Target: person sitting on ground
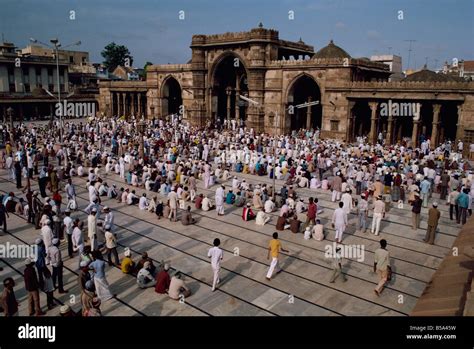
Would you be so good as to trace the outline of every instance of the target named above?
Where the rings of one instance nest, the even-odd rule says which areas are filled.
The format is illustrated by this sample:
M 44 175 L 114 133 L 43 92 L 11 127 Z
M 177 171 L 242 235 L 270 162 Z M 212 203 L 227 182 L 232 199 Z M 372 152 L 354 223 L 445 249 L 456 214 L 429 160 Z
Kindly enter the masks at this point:
M 232 189 L 231 189 L 226 196 L 226 201 L 225 199 L 226 204 L 230 205 L 234 204 L 236 198 L 235 194 L 234 194 Z
M 299 213 L 303 213 L 307 211 L 307 208 L 305 204 L 304 203 L 303 198 L 300 198 L 296 204 L 295 209 L 296 212 Z
M 156 281 L 152 274 L 150 270 L 151 265 L 149 261 L 146 261 L 143 265 L 143 266 L 139 271 L 137 275 L 137 285 L 142 289 L 155 286 L 156 282 Z
M 138 204 L 139 200 L 138 196 L 136 194 L 135 190 L 132 190 L 127 196 L 127 204 L 130 205 L 134 205 Z
M 124 274 L 134 274 L 135 270 L 135 264 L 132 259 L 131 256 L 131 252 L 129 248 L 127 247 L 124 252 L 124 257 L 121 264 L 121 269 Z
M 242 207 L 246 204 L 246 200 L 245 195 L 244 196 L 240 190 L 237 194 L 234 204 L 234 206 L 238 207 Z
M 163 202 L 160 200 L 159 200 L 156 206 L 155 211 L 156 216 L 160 219 L 162 218 L 164 214 L 163 209 Z
M 304 232 L 304 238 L 305 240 L 309 240 L 311 237 L 311 231 L 312 227 L 311 225 L 307 227 L 306 228 Z
M 148 202 L 146 197 L 146 193 L 143 193 L 141 198 L 139 200 L 139 209 L 142 210 L 146 210 L 148 207 Z
M 169 264 L 165 264 L 163 270 L 161 270 L 158 274 L 156 278 L 157 282 L 156 281 L 155 292 L 156 292 L 160 294 L 164 294 L 167 293 L 170 286 L 171 279 L 169 274 L 169 270 L 170 268 Z
M 202 193 L 198 195 L 195 199 L 195 208 L 197 209 L 201 209 L 202 207 L 203 195 Z
M 301 221 L 299 221 L 298 216 L 295 214 L 290 222 L 290 231 L 293 233 L 299 233 L 301 225 Z
M 155 275 L 156 269 L 151 258 L 149 258 L 147 252 L 143 252 L 142 255 L 141 259 L 137 262 L 137 270 L 139 270 L 143 267 L 146 262 L 149 262 L 150 264 L 149 270 L 152 275 Z
M 191 209 L 190 205 L 189 207 L 188 205 L 186 211 L 181 214 L 181 223 L 186 226 L 186 225 L 190 225 L 195 223 L 196 222 L 194 218 L 192 218 Z
M 60 317 L 75 317 L 80 315 L 78 314 L 73 311 L 69 305 L 66 304 L 60 307 Z
M 170 287 L 169 285 L 168 295 L 169 295 L 171 299 L 178 300 L 189 297 L 191 293 L 190 289 L 187 287 L 182 279 L 181 273 L 179 271 L 171 278 Z
M 274 203 L 272 198 L 270 196 L 265 202 L 264 207 L 265 213 L 271 213 L 275 211 L 275 203 Z
M 325 236 L 324 235 L 324 227 L 319 218 L 316 220 L 316 224 L 312 229 L 312 236 L 315 240 L 320 241 L 324 240 Z
M 202 210 L 205 211 L 213 210 L 214 206 L 211 201 L 206 195 L 203 200 L 202 203 Z
M 283 215 L 278 217 L 276 225 L 276 230 L 282 231 L 289 228 L 291 226 L 288 224 L 287 217 L 287 213 L 283 213 Z
M 246 206 L 243 210 L 242 214 L 242 218 L 244 221 L 248 221 L 253 220 L 256 216 L 253 212 L 251 208 L 251 204 L 249 203 L 248 202 Z
M 266 224 L 270 219 L 270 218 L 265 212 L 262 207 L 257 214 L 256 219 L 256 225 L 258 225 L 262 226 Z
M 154 213 L 156 209 L 157 199 L 156 195 L 155 197 L 152 198 L 149 203 L 147 210 L 149 212 Z

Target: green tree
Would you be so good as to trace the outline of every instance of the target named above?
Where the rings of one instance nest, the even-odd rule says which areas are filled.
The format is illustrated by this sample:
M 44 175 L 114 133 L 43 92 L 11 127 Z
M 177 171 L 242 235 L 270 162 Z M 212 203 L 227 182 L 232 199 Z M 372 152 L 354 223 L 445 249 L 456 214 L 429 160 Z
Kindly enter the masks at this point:
M 133 62 L 133 58 L 130 53 L 127 47 L 123 45 L 118 45 L 114 42 L 107 44 L 101 54 L 104 59 L 103 63 L 109 71 L 113 71 L 118 65 L 132 67 Z
M 153 65 L 153 63 L 148 61 L 144 64 L 143 70 L 140 74 L 142 79 L 146 79 L 147 67 L 151 65 Z

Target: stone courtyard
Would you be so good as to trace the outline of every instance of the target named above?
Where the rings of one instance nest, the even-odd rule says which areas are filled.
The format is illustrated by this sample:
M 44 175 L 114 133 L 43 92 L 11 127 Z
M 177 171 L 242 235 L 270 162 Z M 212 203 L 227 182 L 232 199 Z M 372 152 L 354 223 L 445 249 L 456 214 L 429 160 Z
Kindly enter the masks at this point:
M 444 201 L 440 203 L 441 217 L 434 246 L 422 242 L 425 233 L 427 209 L 423 208 L 420 229 L 414 231 L 411 227 L 411 207 L 405 204 L 401 209 L 393 204 L 382 223 L 380 236 L 375 236 L 368 231 L 364 233 L 356 232 L 354 214 L 349 215 L 349 226 L 344 235 L 343 245 L 362 245 L 365 250 L 364 260 L 359 261 L 355 258 L 344 259 L 343 270 L 349 281 L 329 283 L 332 270 L 331 258 L 325 258 L 325 247 L 333 244 L 335 234 L 330 222 L 336 203 L 331 202 L 330 192 L 312 189 L 298 189 L 297 193 L 307 201 L 308 196 L 317 197 L 323 211 L 319 216 L 328 235 L 324 241 L 304 240 L 302 235 L 285 231 L 279 233 L 283 247 L 291 252 L 282 256 L 281 264 L 284 271 L 269 282 L 264 278 L 270 262 L 266 259 L 268 242 L 274 230 L 278 212 L 273 213 L 271 221 L 262 227 L 241 219 L 242 209 L 226 205 L 226 216 L 217 216 L 215 211 L 192 211 L 198 223 L 185 227 L 179 222 L 173 223 L 166 219 L 158 220 L 154 214 L 139 210 L 137 206 L 129 206 L 105 197 L 102 203 L 114 210 L 120 260 L 125 247 L 129 247 L 136 261 L 144 251 L 157 263 L 161 261 L 170 262 L 172 272 L 180 270 L 193 294 L 182 302 L 171 300 L 168 296 L 155 293 L 153 288 L 144 290 L 138 288 L 134 277 L 122 273 L 117 267 L 106 267 L 106 274 L 112 291 L 118 297 L 102 304 L 101 308 L 104 316 L 304 316 L 352 316 L 363 315 L 404 316 L 409 315 L 445 256 L 452 253 L 451 248 L 461 227 L 449 219 L 448 208 Z M 393 278 L 379 298 L 372 292 L 378 278 L 373 272 L 373 256 L 381 238 L 387 239 L 392 261 Z M 64 263 L 64 284 L 69 293 L 55 296 L 60 303 L 69 304 L 76 311 L 81 308 L 77 272 L 77 256 L 72 260 L 67 257 L 67 244 L 63 240 L 61 247 Z M 36 230 L 21 217 L 11 214 L 8 223 L 9 234 L 0 233 L 0 244 L 33 244 L 40 231 Z M 25 261 L 17 259 L 1 259 L 2 278 L 12 276 L 16 283 L 15 292 L 20 305 L 19 315 L 27 315 L 27 297 L 22 276 Z M 221 285 L 215 292 L 211 292 L 212 273 L 207 252 L 216 237 L 221 238 L 224 255 L 221 271 Z M 82 210 L 89 204 L 85 178 L 74 177 L 79 209 L 70 215 L 85 221 L 88 216 Z M 1 195 L 12 191 L 21 194 L 9 180 L 6 170 L 0 170 Z M 237 174 L 251 183 L 266 183 L 272 185 L 272 180 L 267 177 Z M 126 185 L 116 174 L 110 174 L 103 179 L 119 188 Z M 217 185 L 205 191 L 202 182 L 198 180 L 198 191 L 213 197 Z M 57 316 L 60 311 L 58 307 L 47 312 L 47 316 Z M 46 296 L 42 292 L 40 296 L 43 309 L 46 304 Z M 277 193 L 282 185 L 282 181 L 276 181 Z M 31 184 L 33 190 L 38 188 L 34 179 Z M 225 183 L 227 191 L 231 186 L 231 180 Z M 156 194 L 149 191 L 148 198 Z M 137 189 L 138 196 L 144 189 Z

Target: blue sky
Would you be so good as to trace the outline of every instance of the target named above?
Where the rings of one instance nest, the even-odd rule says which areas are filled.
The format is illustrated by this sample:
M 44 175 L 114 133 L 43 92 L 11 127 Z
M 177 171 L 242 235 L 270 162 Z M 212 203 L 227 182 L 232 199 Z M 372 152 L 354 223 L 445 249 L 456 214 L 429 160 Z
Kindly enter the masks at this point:
M 262 22 L 265 27 L 279 30 L 281 39 L 297 41 L 301 37 L 306 43 L 314 46 L 316 50 L 324 46 L 332 39 L 354 57 L 369 56 L 375 54 L 392 53 L 402 55 L 405 69 L 408 58 L 409 39 L 414 40 L 410 66 L 420 68 L 428 60 L 428 68 L 440 67 L 445 60 L 460 59 L 474 59 L 474 0 L 265 0 L 94 0 L 0 0 L 0 33 L 4 34 L 5 40 L 13 42 L 20 47 L 27 45 L 30 37 L 45 41 L 58 36 L 64 45 L 81 39 L 80 50 L 89 51 L 93 63 L 102 61 L 100 53 L 105 45 L 111 41 L 128 46 L 134 58 L 134 66 L 143 66 L 146 60 L 155 63 L 184 63 L 191 58 L 190 42 L 192 34 L 213 34 L 231 31 L 246 31 Z M 180 10 L 185 11 L 185 20 L 180 20 L 178 16 Z M 70 20 L 69 15 L 71 10 L 75 11 L 76 20 Z M 294 20 L 289 20 L 287 11 L 294 11 Z M 398 20 L 398 11 L 403 11 L 403 20 Z

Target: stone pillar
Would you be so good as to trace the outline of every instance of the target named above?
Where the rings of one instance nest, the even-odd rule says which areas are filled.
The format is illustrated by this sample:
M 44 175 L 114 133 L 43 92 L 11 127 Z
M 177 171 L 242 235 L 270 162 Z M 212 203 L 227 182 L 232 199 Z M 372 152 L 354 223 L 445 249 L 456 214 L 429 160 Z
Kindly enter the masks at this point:
M 235 91 L 235 115 L 236 125 L 239 125 L 239 106 L 239 98 L 240 90 L 237 88 Z
M 312 118 L 311 111 L 311 106 L 307 106 L 307 111 L 306 124 L 306 128 L 308 131 L 311 127 L 311 116 Z M 308 103 L 311 103 L 313 97 L 309 96 L 308 101 Z
M 135 115 L 137 117 L 136 113 L 135 104 L 135 93 L 132 92 L 131 95 L 131 114 Z
M 392 139 L 393 123 L 394 120 L 391 114 L 391 110 L 389 108 L 388 125 L 387 124 L 386 142 L 387 144 L 391 144 L 392 143 Z
M 439 120 L 439 114 L 441 109 L 441 105 L 439 104 L 433 104 L 433 121 L 431 137 L 430 141 L 430 145 L 431 149 L 433 149 L 437 146 L 438 140 L 438 127 L 440 123 Z
M 142 93 L 138 93 L 137 96 L 137 100 L 138 98 L 137 102 L 138 114 L 139 118 L 141 118 L 143 112 L 141 111 L 143 110 L 142 103 Z
M 125 118 L 128 119 L 127 111 L 126 106 L 126 93 L 121 93 L 122 97 L 122 107 L 123 115 L 125 115 Z
M 231 104 L 231 87 L 227 87 L 226 89 L 227 99 L 227 125 L 229 128 L 230 122 Z
M 418 139 L 418 130 L 420 122 L 420 120 L 414 120 L 413 124 L 412 137 L 412 147 L 415 148 L 417 147 Z
M 375 144 L 377 140 L 377 112 L 378 102 L 374 101 L 368 103 L 371 110 L 371 126 L 369 135 L 369 139 L 368 141 L 373 144 Z
M 348 102 L 347 109 L 346 140 L 346 142 L 352 142 L 354 138 L 355 134 L 355 117 L 352 112 L 353 107 L 355 106 L 355 102 L 349 100 Z
M 457 106 L 458 116 L 457 127 L 456 134 L 456 138 L 454 141 L 456 146 L 459 139 L 463 139 L 464 137 L 463 115 L 463 105 L 461 104 Z M 465 150 L 469 148 L 470 147 L 465 145 L 464 148 Z
M 400 141 L 401 143 L 402 139 L 402 133 L 403 129 L 403 125 L 400 121 L 398 128 L 398 132 L 397 141 Z

